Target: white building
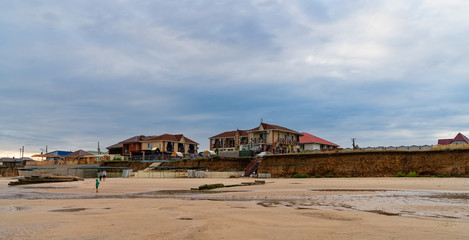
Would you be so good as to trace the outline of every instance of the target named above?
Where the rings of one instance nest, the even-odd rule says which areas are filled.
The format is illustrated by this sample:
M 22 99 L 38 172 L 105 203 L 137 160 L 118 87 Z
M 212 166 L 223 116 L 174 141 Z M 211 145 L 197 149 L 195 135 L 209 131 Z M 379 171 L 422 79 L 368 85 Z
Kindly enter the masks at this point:
M 336 149 L 340 146 L 336 144 L 323 139 L 305 132 L 302 132 L 303 136 L 300 137 L 300 149 L 304 151 L 326 151 L 332 149 Z

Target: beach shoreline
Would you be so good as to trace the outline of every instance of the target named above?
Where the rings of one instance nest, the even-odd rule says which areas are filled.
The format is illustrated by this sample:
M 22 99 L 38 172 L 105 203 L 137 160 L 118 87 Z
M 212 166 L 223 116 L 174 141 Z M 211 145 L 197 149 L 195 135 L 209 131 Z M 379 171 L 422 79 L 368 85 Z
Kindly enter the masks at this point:
M 0 226 L 0 231 L 6 239 L 105 239 L 118 238 L 141 239 L 237 239 L 241 238 L 260 239 L 392 239 L 396 238 L 463 239 L 468 237 L 469 219 L 469 178 L 351 178 L 265 179 L 266 184 L 215 189 L 208 192 L 189 191 L 190 189 L 205 184 L 223 183 L 227 186 L 255 180 L 243 178 L 219 179 L 139 179 L 109 178 L 101 183 L 98 195 L 94 191 L 94 178 L 76 182 L 37 184 L 24 186 L 4 187 L 8 179 L 2 178 L 0 182 L 0 217 L 4 224 Z

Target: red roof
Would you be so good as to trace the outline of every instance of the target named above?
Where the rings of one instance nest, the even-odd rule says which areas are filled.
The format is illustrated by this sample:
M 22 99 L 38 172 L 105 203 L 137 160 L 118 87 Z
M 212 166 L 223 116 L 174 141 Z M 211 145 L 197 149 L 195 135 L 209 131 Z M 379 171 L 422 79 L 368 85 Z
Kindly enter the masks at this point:
M 452 143 L 452 142 L 459 141 L 465 142 L 469 144 L 469 138 L 468 138 L 461 133 L 458 133 L 454 139 L 439 139 L 438 142 L 439 145 L 448 145 Z
M 336 144 L 323 139 L 313 135 L 309 134 L 305 132 L 302 132 L 303 136 L 300 136 L 300 144 L 309 143 L 315 143 L 327 145 L 334 146 L 338 146 L 336 147 L 340 146 Z
M 469 139 L 461 133 L 457 133 L 459 134 L 452 140 L 455 141 L 463 141 L 467 143 L 469 143 Z

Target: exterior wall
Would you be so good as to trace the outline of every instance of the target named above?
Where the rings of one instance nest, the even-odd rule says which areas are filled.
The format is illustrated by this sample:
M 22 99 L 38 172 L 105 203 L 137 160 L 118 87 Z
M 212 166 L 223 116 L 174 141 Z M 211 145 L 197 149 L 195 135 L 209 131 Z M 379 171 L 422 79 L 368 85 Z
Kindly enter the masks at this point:
M 301 149 L 307 151 L 312 151 L 321 150 L 320 145 L 321 144 L 309 143 L 304 143 L 306 144 L 301 144 Z
M 142 150 L 151 150 L 156 147 L 162 151 L 162 145 L 163 145 L 162 141 L 151 141 L 153 142 L 148 142 L 142 143 Z M 150 147 L 147 145 L 149 144 L 153 145 Z
M 235 158 L 239 157 L 239 151 L 222 151 L 220 152 L 219 152 L 218 156 L 223 157 Z
M 38 176 L 42 174 L 50 174 L 62 176 L 76 176 L 84 178 L 96 178 L 97 176 L 98 170 L 96 169 L 74 169 L 72 168 L 87 166 L 96 167 L 100 166 L 97 164 L 90 164 L 86 165 L 52 165 L 44 166 L 45 169 L 41 170 L 42 169 L 38 169 L 30 171 L 19 171 L 20 175 L 27 177 L 34 176 Z M 34 166 L 25 166 L 25 168 L 37 168 Z M 46 169 L 48 168 L 53 168 L 51 169 Z
M 126 155 L 130 155 L 130 153 L 134 151 L 138 151 L 141 150 L 141 143 L 136 143 L 137 142 L 133 143 L 127 143 L 123 144 L 123 154 Z M 128 152 L 125 152 L 125 150 L 128 150 Z

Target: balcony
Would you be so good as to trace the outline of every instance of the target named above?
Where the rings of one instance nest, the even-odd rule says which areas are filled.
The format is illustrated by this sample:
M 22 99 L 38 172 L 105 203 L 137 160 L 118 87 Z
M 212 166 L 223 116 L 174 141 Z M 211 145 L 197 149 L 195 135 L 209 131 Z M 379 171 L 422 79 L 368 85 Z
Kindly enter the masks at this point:
M 279 144 L 288 145 L 299 145 L 298 142 L 299 141 L 294 140 L 284 139 L 280 139 L 279 142 Z
M 252 138 L 251 141 L 252 144 L 254 144 L 267 143 L 267 139 L 265 138 Z

